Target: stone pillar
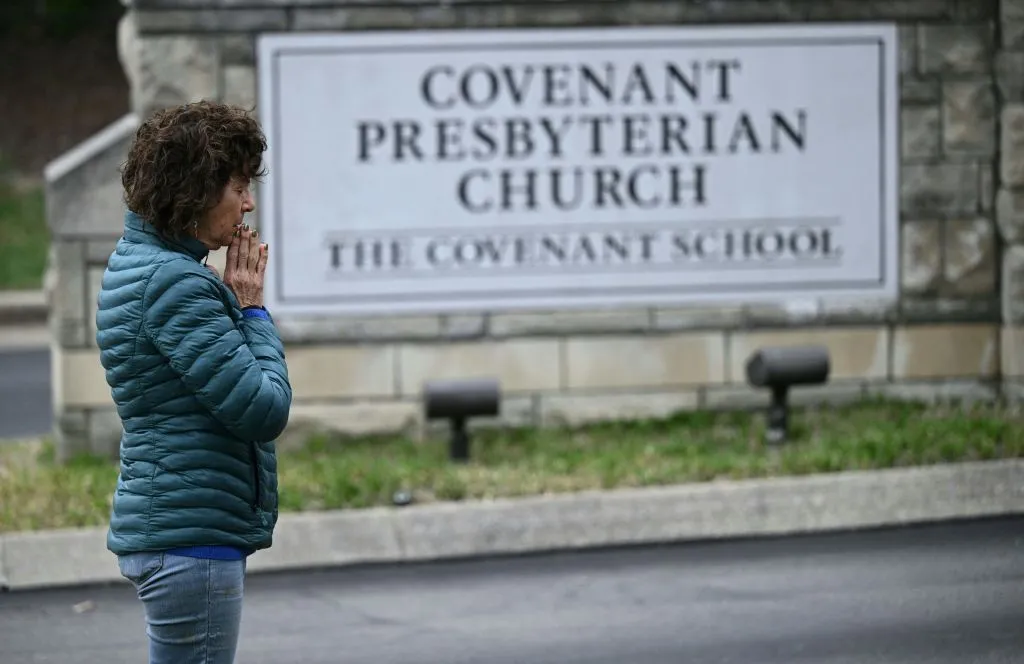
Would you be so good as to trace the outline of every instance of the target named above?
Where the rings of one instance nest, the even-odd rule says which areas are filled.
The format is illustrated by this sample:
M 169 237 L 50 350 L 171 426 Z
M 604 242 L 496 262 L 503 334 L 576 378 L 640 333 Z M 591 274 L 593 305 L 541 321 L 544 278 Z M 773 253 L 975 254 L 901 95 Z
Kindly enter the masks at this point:
M 1003 103 L 1000 128 L 997 210 L 998 229 L 1003 243 L 1002 262 L 1002 313 L 1003 319 L 1001 357 L 1004 392 L 1007 399 L 1018 403 L 1024 400 L 1024 0 L 1000 0 L 999 47 L 996 57 L 996 76 L 998 93 Z
M 45 170 L 47 220 L 51 238 L 51 259 L 48 276 L 54 428 L 58 458 L 62 460 L 80 452 L 109 456 L 116 454 L 122 427 L 114 412 L 109 388 L 104 381 L 95 343 L 95 320 L 97 296 L 106 262 L 121 232 L 123 212 L 119 169 L 137 125 L 136 116 L 129 114 L 110 125 L 73 150 L 50 163 Z
M 999 307 L 993 186 L 997 140 L 998 109 L 995 87 L 992 80 L 994 27 L 979 17 L 957 26 L 927 22 L 901 26 L 901 211 L 901 314 L 907 322 L 930 322 L 952 318 L 965 322 L 996 321 Z
M 221 99 L 222 78 L 221 73 L 221 55 L 218 37 L 204 35 L 158 34 L 140 33 L 137 11 L 128 10 L 118 26 L 118 53 L 130 87 L 130 104 L 132 112 L 143 118 L 160 109 L 192 101 Z

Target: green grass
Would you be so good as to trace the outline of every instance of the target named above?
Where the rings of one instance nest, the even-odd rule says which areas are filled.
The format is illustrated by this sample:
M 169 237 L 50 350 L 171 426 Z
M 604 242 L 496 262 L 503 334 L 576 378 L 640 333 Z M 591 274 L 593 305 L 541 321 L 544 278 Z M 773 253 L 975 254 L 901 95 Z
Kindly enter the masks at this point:
M 875 401 L 849 406 L 797 411 L 793 419 L 795 440 L 782 448 L 766 448 L 761 441 L 763 417 L 747 413 L 685 413 L 666 420 L 610 424 L 572 429 L 528 430 L 494 430 L 478 433 L 472 442 L 472 462 L 462 466 L 448 463 L 444 438 L 420 442 L 400 438 L 340 439 L 324 436 L 312 438 L 303 448 L 279 452 L 282 512 L 389 505 L 396 490 L 411 490 L 416 502 L 451 501 L 621 487 L 651 486 L 705 481 L 869 469 L 1024 456 L 1024 421 L 1016 414 L 989 407 L 937 407 Z M 105 524 L 117 471 L 114 463 L 83 457 L 63 466 L 55 465 L 51 446 L 37 442 L 0 444 L 0 532 Z
M 4 175 L 0 172 L 0 290 L 36 289 L 41 287 L 47 259 L 49 236 L 45 218 L 43 193 L 39 187 L 24 189 L 14 187 Z

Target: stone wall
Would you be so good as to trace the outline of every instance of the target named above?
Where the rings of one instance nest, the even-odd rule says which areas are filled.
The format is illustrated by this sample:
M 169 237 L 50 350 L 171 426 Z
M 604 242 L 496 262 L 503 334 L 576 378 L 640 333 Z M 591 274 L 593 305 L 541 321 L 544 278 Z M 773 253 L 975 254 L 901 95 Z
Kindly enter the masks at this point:
M 644 308 L 575 312 L 477 313 L 446 316 L 278 321 L 287 344 L 295 397 L 294 432 L 311 422 L 349 431 L 410 429 L 419 425 L 418 391 L 424 378 L 488 375 L 499 377 L 507 394 L 502 421 L 517 423 L 579 422 L 606 417 L 658 415 L 682 408 L 748 406 L 765 400 L 743 385 L 743 362 L 760 344 L 823 342 L 834 354 L 831 385 L 797 393 L 797 400 L 842 400 L 873 393 L 934 399 L 943 397 L 998 398 L 1004 386 L 1019 397 L 1024 370 L 1024 130 L 1024 0 L 745 0 L 474 2 L 251 0 L 241 5 L 211 0 L 133 0 L 121 25 L 118 48 L 132 88 L 132 114 L 48 171 L 51 223 L 54 233 L 53 318 L 58 436 L 66 450 L 115 451 L 119 429 L 94 346 L 92 315 L 98 278 L 121 227 L 116 169 L 137 119 L 156 108 L 204 97 L 255 107 L 255 35 L 261 31 L 410 29 L 804 21 L 898 21 L 901 50 L 901 298 L 896 306 L 800 302 L 788 307 Z

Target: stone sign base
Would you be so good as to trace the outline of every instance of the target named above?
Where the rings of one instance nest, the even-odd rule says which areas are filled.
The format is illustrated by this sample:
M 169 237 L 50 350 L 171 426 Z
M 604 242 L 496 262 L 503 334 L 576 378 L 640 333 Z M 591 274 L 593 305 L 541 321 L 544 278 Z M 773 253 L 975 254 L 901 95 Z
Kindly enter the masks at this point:
M 50 286 L 57 435 L 62 456 L 81 450 L 114 455 L 120 430 L 95 347 L 93 318 L 100 275 L 123 225 L 118 168 L 139 118 L 163 106 L 207 97 L 254 108 L 256 97 L 255 35 L 262 31 L 406 29 L 825 21 L 897 21 L 900 46 L 900 260 L 901 298 L 894 307 L 801 302 L 786 310 L 761 307 L 670 309 L 644 308 L 586 312 L 544 311 L 510 314 L 483 311 L 470 315 L 300 321 L 281 320 L 296 399 L 289 437 L 318 426 L 349 433 L 422 430 L 418 395 L 424 379 L 487 376 L 499 378 L 506 397 L 500 422 L 520 424 L 578 423 L 602 418 L 662 415 L 680 409 L 762 405 L 767 397 L 744 387 L 742 364 L 762 344 L 823 342 L 832 351 L 833 375 L 827 387 L 794 391 L 794 400 L 847 400 L 874 393 L 917 398 L 1020 399 L 1024 393 L 1024 65 L 1024 0 L 891 0 L 740 2 L 569 1 L 539 3 L 391 2 L 255 0 L 227 4 L 210 0 L 128 0 L 118 48 L 131 85 L 133 113 L 50 165 L 47 171 L 47 208 L 53 241 Z

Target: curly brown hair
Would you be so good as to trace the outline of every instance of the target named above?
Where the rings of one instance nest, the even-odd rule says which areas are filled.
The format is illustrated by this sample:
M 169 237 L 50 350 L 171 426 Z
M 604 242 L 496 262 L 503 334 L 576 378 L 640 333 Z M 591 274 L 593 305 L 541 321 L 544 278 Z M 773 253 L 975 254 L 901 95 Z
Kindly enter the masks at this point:
M 121 173 L 126 206 L 166 236 L 177 237 L 191 233 L 192 225 L 220 201 L 225 186 L 234 178 L 255 179 L 263 175 L 263 154 L 267 148 L 266 138 L 257 121 L 241 108 L 209 101 L 202 101 L 161 110 L 149 117 L 138 129 Z

